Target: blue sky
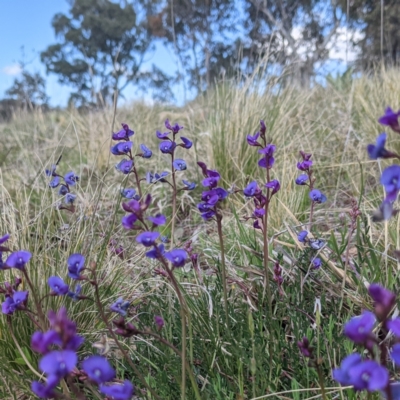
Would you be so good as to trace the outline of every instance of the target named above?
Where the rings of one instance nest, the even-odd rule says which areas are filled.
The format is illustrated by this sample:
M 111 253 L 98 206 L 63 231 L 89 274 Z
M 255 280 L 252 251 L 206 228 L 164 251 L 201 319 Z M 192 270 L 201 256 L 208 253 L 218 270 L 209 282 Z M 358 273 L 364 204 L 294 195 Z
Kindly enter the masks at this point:
M 51 21 L 54 15 L 59 12 L 68 13 L 69 6 L 66 0 L 0 0 L 0 39 L 2 44 L 0 55 L 0 98 L 4 97 L 4 93 L 12 84 L 19 73 L 18 62 L 23 59 L 27 64 L 27 69 L 32 72 L 37 71 L 45 75 L 45 69 L 40 60 L 40 53 L 49 45 L 57 42 L 51 25 Z M 70 90 L 65 86 L 58 84 L 56 76 L 51 75 L 47 77 L 47 91 L 52 106 L 64 106 L 67 102 Z M 168 73 L 174 73 L 176 61 L 172 54 L 159 43 L 156 51 L 147 58 L 147 65 L 155 63 Z M 135 88 L 130 87 L 123 93 L 128 101 L 138 97 L 135 93 Z M 183 96 L 181 88 L 177 87 L 174 93 L 179 100 Z M 26 56 L 22 57 L 22 46 Z

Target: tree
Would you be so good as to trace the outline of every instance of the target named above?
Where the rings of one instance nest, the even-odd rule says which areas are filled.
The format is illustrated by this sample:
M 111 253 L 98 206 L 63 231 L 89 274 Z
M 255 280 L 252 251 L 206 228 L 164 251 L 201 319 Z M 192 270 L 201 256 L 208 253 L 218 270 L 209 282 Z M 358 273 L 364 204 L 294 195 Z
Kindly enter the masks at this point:
M 318 64 L 326 60 L 329 56 L 329 48 L 336 39 L 345 15 L 336 0 L 273 0 L 244 0 L 247 16 L 245 25 L 247 32 L 247 40 L 244 44 L 244 56 L 251 61 L 268 53 L 271 61 L 285 67 L 291 67 L 295 79 L 303 86 L 308 86 Z
M 386 0 L 382 1 L 374 0 L 341 0 L 343 8 L 348 7 L 350 22 L 354 28 L 358 28 L 361 32 L 361 38 L 354 43 L 360 50 L 357 62 L 358 66 L 364 69 L 369 69 L 381 62 L 391 66 L 399 65 L 400 59 L 400 2 L 397 0 Z
M 145 80 L 151 83 L 151 78 L 155 73 L 158 77 L 154 84 L 162 87 L 164 93 L 168 90 L 165 79 L 159 79 L 164 75 L 154 65 L 150 71 L 142 71 L 142 66 L 146 55 L 152 48 L 152 40 L 147 23 L 147 10 L 149 6 L 144 0 L 136 0 L 131 3 L 124 1 L 123 5 L 109 0 L 70 0 L 71 8 L 68 15 L 58 14 L 53 18 L 52 25 L 60 43 L 49 46 L 41 55 L 42 62 L 46 65 L 47 71 L 58 75 L 61 83 L 68 84 L 75 88 L 69 101 L 77 105 L 91 105 L 102 106 L 113 101 L 114 92 L 120 95 L 129 84 Z
M 237 40 L 240 24 L 237 11 L 238 0 L 160 0 L 158 4 L 158 13 L 152 15 L 149 19 L 151 31 L 153 36 L 163 39 L 165 43 L 171 47 L 176 54 L 183 68 L 189 79 L 189 86 L 200 92 L 211 86 L 215 80 L 222 75 L 234 70 L 237 63 L 235 40 Z M 181 71 L 180 79 L 183 79 L 183 71 Z

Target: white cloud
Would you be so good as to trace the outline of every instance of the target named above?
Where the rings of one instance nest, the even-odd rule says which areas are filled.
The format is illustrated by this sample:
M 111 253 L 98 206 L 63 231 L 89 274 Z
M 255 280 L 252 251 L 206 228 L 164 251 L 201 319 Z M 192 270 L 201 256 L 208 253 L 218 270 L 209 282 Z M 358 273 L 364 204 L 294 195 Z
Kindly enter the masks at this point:
M 22 70 L 19 64 L 12 64 L 14 65 L 9 65 L 4 67 L 2 70 L 3 73 L 7 75 L 14 76 L 19 74 Z

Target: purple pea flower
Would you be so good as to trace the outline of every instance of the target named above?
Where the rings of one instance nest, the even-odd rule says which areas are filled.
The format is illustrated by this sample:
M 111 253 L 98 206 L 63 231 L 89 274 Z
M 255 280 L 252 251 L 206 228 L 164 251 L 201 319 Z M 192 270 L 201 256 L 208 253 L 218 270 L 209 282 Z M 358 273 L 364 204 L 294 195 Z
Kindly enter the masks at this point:
M 212 176 L 205 178 L 202 182 L 202 184 L 204 187 L 215 188 L 217 185 L 220 178 L 219 176 Z
M 280 182 L 277 180 L 273 180 L 265 184 L 265 187 L 271 189 L 272 189 L 271 195 L 273 195 L 277 193 L 280 189 Z
M 190 191 L 195 189 L 196 187 L 196 183 L 187 181 L 188 180 L 182 180 L 182 181 L 185 186 L 186 187 L 182 189 L 185 190 L 186 190 Z
M 276 145 L 268 144 L 266 147 L 258 151 L 259 153 L 264 155 L 262 159 L 259 160 L 258 165 L 263 168 L 270 169 L 274 164 L 275 160 L 273 156 L 274 153 L 276 149 Z
M 134 135 L 134 131 L 132 131 L 126 123 L 121 123 L 123 129 L 122 129 L 116 133 L 113 133 L 112 135 L 112 139 L 115 140 L 128 140 L 129 138 L 130 137 Z
M 391 358 L 397 366 L 400 366 L 400 344 L 395 344 L 392 348 L 392 350 L 390 354 Z
M 57 176 L 56 176 L 50 181 L 49 186 L 54 189 L 55 188 L 58 186 L 60 182 L 60 178 Z
M 85 298 L 80 295 L 82 288 L 82 286 L 78 284 L 76 286 L 74 291 L 68 291 L 67 296 L 71 298 L 72 300 L 77 301 L 83 298 Z
M 308 175 L 304 174 L 300 175 L 300 176 L 296 178 L 295 183 L 298 185 L 306 185 L 309 178 L 308 179 Z
M 64 179 L 67 185 L 72 186 L 73 186 L 79 181 L 79 177 L 72 171 L 69 171 L 64 177 Z
M 46 169 L 45 172 L 46 176 L 54 176 L 56 175 L 56 171 L 57 165 L 52 165 L 50 169 Z
M 55 398 L 56 394 L 55 389 L 59 383 L 59 381 L 56 377 L 52 376 L 51 379 L 47 380 L 46 384 L 41 383 L 37 381 L 33 381 L 31 384 L 31 389 L 34 394 L 40 398 L 49 399 Z
M 158 214 L 154 217 L 148 217 L 148 221 L 149 219 L 155 226 L 164 225 L 166 222 L 166 218 L 165 216 L 161 214 Z
M 158 139 L 162 140 L 168 138 L 169 132 L 161 133 L 160 131 L 156 131 L 156 135 Z
M 378 121 L 383 125 L 391 127 L 392 130 L 398 133 L 400 133 L 400 127 L 399 122 L 398 120 L 400 115 L 400 111 L 399 110 L 396 114 L 392 109 L 393 108 L 387 107 L 385 111 L 385 114 L 381 117 L 380 117 Z
M 167 118 L 165 122 L 165 127 L 170 130 L 175 134 L 177 134 L 182 128 L 183 130 L 183 126 L 181 126 L 176 123 L 173 125 L 172 126 Z
M 127 315 L 127 311 L 130 305 L 130 302 L 126 301 L 124 301 L 122 297 L 121 297 L 117 299 L 117 301 L 110 306 L 110 310 L 119 314 L 124 317 Z
M 52 294 L 57 295 L 64 295 L 68 293 L 69 287 L 63 280 L 62 278 L 55 276 L 53 276 L 48 279 L 48 284 L 52 290 Z
M 5 301 L 2 304 L 2 310 L 3 314 L 9 315 L 13 314 L 16 310 L 20 310 L 25 308 L 27 302 L 28 296 L 28 291 L 16 291 L 18 292 L 14 292 L 12 297 L 6 297 Z
M 389 374 L 386 368 L 374 361 L 369 360 L 357 364 L 349 369 L 349 373 L 351 377 L 351 383 L 354 387 L 355 390 L 367 390 L 368 392 L 372 392 L 382 390 L 386 387 L 389 381 Z
M 351 368 L 361 363 L 362 361 L 361 355 L 357 353 L 353 353 L 342 360 L 340 368 L 337 368 L 332 371 L 333 379 L 340 383 L 341 385 L 345 386 L 352 385 L 352 378 L 349 372 Z
M 172 263 L 174 267 L 183 267 L 185 264 L 187 257 L 188 256 L 186 251 L 182 249 L 175 249 L 165 253 L 165 257 Z
M 125 380 L 123 384 L 116 384 L 106 385 L 102 384 L 99 386 L 100 392 L 107 396 L 107 398 L 111 398 L 114 400 L 130 400 L 135 393 L 134 386 L 129 380 Z
M 137 236 L 136 241 L 147 247 L 153 246 L 160 235 L 160 233 L 158 232 L 142 232 Z
M 115 372 L 107 360 L 103 357 L 98 355 L 94 355 L 86 359 L 82 363 L 82 367 L 85 372 L 88 376 L 90 380 L 94 381 L 95 383 L 100 384 L 107 382 L 115 378 Z
M 73 253 L 75 254 L 70 255 L 67 261 L 68 269 L 68 276 L 72 278 L 73 279 L 80 279 L 80 274 L 84 267 L 85 260 L 84 256 L 78 253 Z
M 218 197 L 220 202 L 221 201 L 223 200 L 228 196 L 228 192 L 224 189 L 220 187 L 218 187 L 214 189 L 214 190 Z
M 121 193 L 122 197 L 130 199 L 133 199 L 135 197 L 136 191 L 135 189 L 131 188 L 127 188 L 125 189 L 121 189 Z
M 181 171 L 186 170 L 187 168 L 186 162 L 182 159 L 176 159 L 175 161 L 174 159 L 173 165 L 176 170 Z
M 138 218 L 136 214 L 128 214 L 122 218 L 122 225 L 124 228 L 129 230 L 134 229 L 134 225 Z
M 395 201 L 400 190 L 400 165 L 391 165 L 384 170 L 381 176 L 380 180 L 381 184 L 385 187 L 386 195 L 385 201 L 391 202 Z
M 54 376 L 60 379 L 64 377 L 70 373 L 75 368 L 77 361 L 77 357 L 76 353 L 72 350 L 63 350 L 61 351 L 53 351 L 43 356 L 39 363 L 40 370 L 50 376 Z
M 165 324 L 164 319 L 160 316 L 155 315 L 157 316 L 154 317 L 154 321 L 156 325 L 158 330 L 161 330 L 163 328 Z
M 256 181 L 253 181 L 249 183 L 243 191 L 244 195 L 247 197 L 253 197 L 259 190 L 258 185 Z
M 180 144 L 180 146 L 186 148 L 186 149 L 190 149 L 192 147 L 193 143 L 188 138 L 184 137 L 180 137 L 183 143 L 184 144 Z
M 306 242 L 306 239 L 309 232 L 304 230 L 300 232 L 297 237 L 299 241 L 299 242 L 304 243 Z
M 298 162 L 297 164 L 297 168 L 301 171 L 309 171 L 313 163 L 311 160 L 303 160 L 302 162 Z
M 62 196 L 66 195 L 69 191 L 67 187 L 65 185 L 61 184 L 59 189 L 58 194 Z
M 32 255 L 31 253 L 25 250 L 19 250 L 21 251 L 17 251 L 10 254 L 5 262 L 6 266 L 10 268 L 16 268 L 20 270 L 24 269 L 27 262 L 31 259 Z
M 154 259 L 158 259 L 164 255 L 165 253 L 165 249 L 164 244 L 161 244 L 157 246 L 152 247 L 154 248 L 153 249 L 145 253 L 148 258 Z M 163 239 L 162 237 L 161 240 Z
M 310 191 L 309 196 L 312 201 L 320 204 L 326 202 L 327 199 L 325 195 L 320 192 L 320 191 L 316 189 L 312 189 L 314 190 Z
M 162 153 L 167 154 L 172 154 L 174 151 L 176 147 L 176 143 L 171 141 L 164 141 L 160 143 L 159 148 Z
M 164 171 L 160 173 L 161 174 L 155 173 L 154 178 L 155 178 L 154 182 L 156 183 L 159 182 L 164 183 L 168 181 L 164 178 L 166 177 L 170 174 L 169 173 L 165 171 Z
M 265 209 L 263 208 L 256 208 L 253 213 L 254 217 L 258 218 L 262 218 L 265 214 Z
M 115 155 L 125 155 L 129 153 L 131 151 L 133 143 L 130 141 L 125 141 L 127 142 L 122 142 L 115 145 L 111 148 L 111 153 Z
M 313 269 L 319 269 L 321 267 L 322 263 L 321 259 L 317 257 L 312 260 L 312 265 Z
M 375 315 L 371 312 L 365 312 L 361 315 L 353 318 L 345 324 L 344 329 L 344 334 L 351 340 L 356 343 L 362 344 L 367 342 L 370 337 L 371 333 L 376 321 Z
M 384 320 L 390 312 L 394 306 L 396 301 L 396 297 L 395 294 L 383 287 L 378 284 L 371 284 L 368 289 L 369 294 L 374 301 L 374 311 L 380 321 Z
M 387 321 L 387 326 L 393 333 L 397 338 L 400 338 L 400 318 L 397 318 Z
M 129 160 L 123 159 L 115 166 L 116 169 L 124 174 L 128 174 L 131 172 L 133 165 L 133 160 Z
M 393 153 L 385 149 L 385 145 L 387 137 L 387 133 L 383 133 L 378 136 L 378 137 L 376 141 L 376 145 L 370 144 L 367 147 L 368 154 L 370 159 L 375 160 L 379 158 L 392 158 L 397 156 Z
M 71 193 L 67 193 L 65 197 L 65 203 L 68 204 L 73 204 L 76 199 L 77 196 L 76 195 Z
M 140 147 L 142 151 L 141 156 L 142 157 L 148 159 L 152 157 L 152 151 L 143 144 L 141 144 Z
M 55 345 L 61 345 L 62 343 L 59 333 L 54 330 L 50 330 L 44 333 L 37 331 L 32 335 L 31 340 L 31 346 L 32 350 L 42 354 L 47 354 L 50 350 L 50 346 Z
M 254 136 L 248 135 L 247 136 L 247 143 L 251 146 L 261 146 L 257 141 L 260 136 L 260 132 L 257 132 Z
M 1 237 L 0 238 L 0 245 L 6 242 L 10 237 L 10 235 L 8 234 L 6 234 Z

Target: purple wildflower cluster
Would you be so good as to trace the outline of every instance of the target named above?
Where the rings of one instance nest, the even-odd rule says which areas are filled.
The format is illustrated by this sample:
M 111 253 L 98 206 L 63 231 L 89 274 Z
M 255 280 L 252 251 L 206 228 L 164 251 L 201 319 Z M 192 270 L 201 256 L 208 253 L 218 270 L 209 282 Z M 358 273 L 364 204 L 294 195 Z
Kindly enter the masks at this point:
M 134 387 L 130 381 L 126 380 L 121 384 L 112 382 L 116 375 L 114 370 L 105 357 L 98 355 L 91 356 L 85 359 L 81 364 L 81 370 L 78 369 L 78 358 L 77 351 L 84 341 L 83 337 L 77 334 L 76 324 L 68 318 L 67 313 L 65 308 L 61 308 L 57 313 L 50 311 L 48 315 L 50 326 L 49 330 L 45 332 L 37 331 L 32 335 L 31 342 L 32 349 L 42 355 L 42 357 L 39 362 L 39 368 L 42 373 L 46 375 L 46 382 L 42 383 L 38 381 L 34 381 L 31 386 L 32 390 L 38 397 L 46 399 L 57 397 L 57 387 L 62 379 L 67 379 L 71 387 L 75 388 L 79 380 L 83 381 L 87 380 L 94 385 L 99 387 L 100 392 L 112 399 L 117 400 L 127 400 L 131 399 L 134 393 Z
M 53 178 L 48 185 L 53 189 L 58 188 L 58 193 L 60 196 L 64 196 L 64 200 L 65 206 L 61 205 L 58 207 L 61 209 L 65 209 L 71 212 L 75 211 L 74 203 L 77 196 L 70 191 L 71 187 L 75 186 L 78 181 L 79 181 L 79 177 L 72 171 L 68 172 L 63 176 L 57 173 L 56 170 L 61 157 L 60 157 L 57 163 L 51 166 L 51 168 L 45 170 L 46 175 Z
M 220 202 L 227 198 L 228 192 L 223 188 L 218 186 L 220 179 L 220 175 L 218 171 L 208 169 L 206 164 L 203 162 L 197 162 L 202 171 L 204 178 L 202 184 L 207 190 L 203 191 L 201 198 L 202 202 L 197 205 L 198 210 L 201 212 L 201 217 L 205 220 L 212 220 L 215 216 L 223 218 L 218 211 L 217 207 Z
M 373 312 L 365 311 L 359 316 L 352 318 L 344 327 L 344 333 L 350 340 L 364 348 L 364 352 L 351 354 L 343 360 L 340 367 L 333 370 L 333 378 L 342 385 L 346 386 L 351 385 L 357 391 L 361 391 L 365 390 L 369 392 L 382 391 L 388 399 L 394 399 L 390 382 L 389 372 L 386 364 L 389 342 L 383 341 L 377 336 L 379 332 L 375 332 L 375 327 L 379 322 L 381 334 L 385 337 L 391 332 L 394 337 L 394 343 L 391 347 L 390 353 L 390 357 L 396 366 L 400 366 L 400 318 L 390 318 L 389 316 L 396 303 L 396 298 L 395 294 L 388 290 L 377 284 L 370 284 L 368 291 L 374 302 L 374 308 Z
M 376 212 L 373 214 L 373 219 L 376 223 L 384 220 L 388 220 L 393 216 L 397 214 L 398 210 L 394 209 L 394 203 L 397 199 L 400 189 L 400 165 L 391 165 L 384 170 L 380 178 L 380 183 L 385 187 L 386 196 Z M 382 158 L 396 158 L 400 159 L 400 156 L 393 152 L 386 149 L 385 146 L 387 137 L 387 133 L 383 133 L 378 136 L 375 145 L 369 144 L 367 147 L 368 154 L 370 159 L 375 160 Z M 395 112 L 389 107 L 385 110 L 385 114 L 378 120 L 382 125 L 390 127 L 395 133 L 400 133 L 400 127 L 399 123 L 400 111 Z

